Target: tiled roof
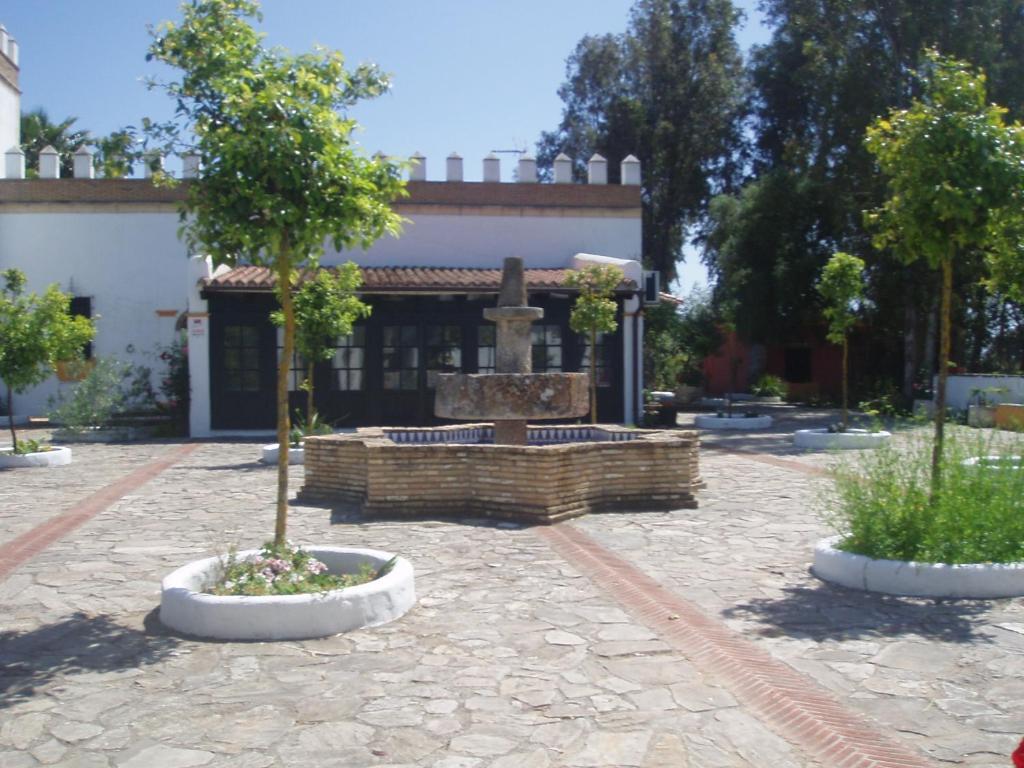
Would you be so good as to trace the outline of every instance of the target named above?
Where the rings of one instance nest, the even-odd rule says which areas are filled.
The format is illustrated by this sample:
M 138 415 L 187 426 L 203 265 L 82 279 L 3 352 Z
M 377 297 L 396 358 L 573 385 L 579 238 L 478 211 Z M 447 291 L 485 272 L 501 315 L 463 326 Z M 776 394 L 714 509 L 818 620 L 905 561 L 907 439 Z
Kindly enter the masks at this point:
M 448 268 L 444 267 L 362 267 L 363 283 L 361 293 L 425 292 L 430 293 L 497 292 L 500 285 L 501 269 Z M 276 282 L 276 276 L 266 267 L 241 266 L 205 281 L 205 290 L 220 292 L 264 292 L 272 290 Z M 563 282 L 570 269 L 536 269 L 526 268 L 524 272 L 528 288 L 535 291 L 548 290 L 564 290 Z M 624 280 L 618 290 L 631 292 L 635 287 L 632 281 Z

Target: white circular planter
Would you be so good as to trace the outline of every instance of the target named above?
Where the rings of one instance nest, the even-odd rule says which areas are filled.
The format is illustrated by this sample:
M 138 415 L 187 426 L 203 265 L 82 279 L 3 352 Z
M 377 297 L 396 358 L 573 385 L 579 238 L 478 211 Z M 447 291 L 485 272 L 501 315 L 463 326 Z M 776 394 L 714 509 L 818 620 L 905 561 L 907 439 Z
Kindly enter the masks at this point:
M 70 448 L 54 446 L 51 450 L 24 454 L 11 454 L 2 452 L 11 450 L 11 446 L 1 446 L 0 451 L 0 468 L 49 467 L 65 466 L 72 462 L 72 453 Z
M 799 430 L 794 433 L 793 442 L 796 447 L 814 450 L 845 449 L 867 449 L 876 448 L 888 442 L 892 436 L 889 431 L 880 431 L 874 432 L 862 429 L 849 429 L 843 432 L 829 432 L 826 428 Z
M 279 444 L 275 444 L 264 445 L 261 451 L 261 463 L 276 465 L 279 457 Z M 301 447 L 295 448 L 289 446 L 288 453 L 288 461 L 289 465 L 304 465 L 304 449 Z
M 821 541 L 815 549 L 813 572 L 819 579 L 854 589 L 904 596 L 955 598 L 1004 598 L 1024 595 L 1024 563 L 998 564 L 973 564 L 951 565 L 875 559 L 835 549 L 842 537 L 835 536 Z
M 990 456 L 972 457 L 967 459 L 962 462 L 964 466 L 976 467 L 991 470 L 1019 470 L 1024 468 L 1024 463 L 1021 456 L 1008 456 L 988 455 Z
M 695 417 L 694 423 L 697 428 L 704 429 L 758 430 L 770 428 L 773 422 L 772 417 L 767 415 L 749 417 L 742 414 L 726 415 L 721 416 L 701 414 Z
M 223 561 L 221 557 L 213 557 L 191 563 L 171 573 L 162 582 L 160 620 L 166 626 L 190 636 L 226 640 L 292 640 L 324 637 L 364 627 L 380 626 L 402 616 L 415 604 L 414 571 L 408 560 L 399 557 L 389 573 L 368 583 L 343 589 L 311 594 L 275 596 L 219 596 L 199 591 L 216 578 Z M 328 566 L 329 573 L 355 573 L 364 562 L 379 569 L 394 556 L 379 550 L 330 547 L 310 547 L 307 551 Z M 238 553 L 239 558 L 258 555 L 257 549 Z

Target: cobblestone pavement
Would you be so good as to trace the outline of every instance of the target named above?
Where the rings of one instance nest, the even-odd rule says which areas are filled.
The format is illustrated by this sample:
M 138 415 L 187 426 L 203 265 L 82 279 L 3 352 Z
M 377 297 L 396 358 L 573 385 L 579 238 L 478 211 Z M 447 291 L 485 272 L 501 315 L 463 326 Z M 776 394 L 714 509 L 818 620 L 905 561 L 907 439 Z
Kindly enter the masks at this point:
M 271 533 L 274 470 L 257 464 L 258 443 L 208 443 L 24 564 L 0 584 L 0 767 L 43 765 L 178 768 L 193 766 L 439 766 L 443 768 L 577 766 L 818 766 L 811 756 L 765 727 L 742 699 L 634 617 L 533 530 L 478 522 L 363 522 L 316 507 L 293 504 L 289 536 L 298 541 L 392 549 L 410 557 L 416 569 L 418 604 L 408 615 L 388 626 L 317 641 L 277 643 L 212 643 L 176 638 L 156 621 L 160 577 L 183 563 L 236 544 L 257 545 Z M 708 450 L 701 457 L 708 488 L 700 494 L 701 509 L 669 513 L 590 516 L 572 523 L 691 602 L 835 693 L 852 709 L 877 719 L 881 731 L 940 761 L 1001 767 L 1024 730 L 1024 601 L 950 602 L 884 599 L 823 586 L 806 573 L 811 544 L 826 531 L 811 506 L 821 477 L 764 462 L 763 457 Z M 0 471 L 0 546 L 173 446 L 156 444 L 75 446 L 75 465 L 52 470 Z M 782 457 L 819 467 L 829 456 L 791 455 Z M 773 453 L 767 442 L 755 447 L 736 442 L 722 447 Z M 301 485 L 301 468 L 293 468 L 292 492 Z

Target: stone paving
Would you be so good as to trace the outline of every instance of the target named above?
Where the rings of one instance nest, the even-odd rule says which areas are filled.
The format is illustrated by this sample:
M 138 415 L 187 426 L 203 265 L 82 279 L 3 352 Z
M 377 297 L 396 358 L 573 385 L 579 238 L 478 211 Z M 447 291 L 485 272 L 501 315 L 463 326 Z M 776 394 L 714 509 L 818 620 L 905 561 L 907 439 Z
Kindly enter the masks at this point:
M 43 765 L 167 768 L 194 766 L 439 766 L 443 768 L 577 766 L 818 766 L 814 758 L 765 726 L 743 700 L 588 580 L 580 566 L 557 555 L 538 530 L 480 521 L 365 522 L 317 507 L 294 504 L 289 536 L 297 541 L 394 549 L 412 559 L 420 602 L 408 615 L 388 626 L 317 641 L 277 643 L 215 643 L 176 638 L 163 630 L 156 617 L 160 577 L 185 562 L 236 544 L 256 545 L 271 533 L 274 470 L 257 464 L 257 442 L 207 443 L 28 561 L 0 583 L 0 767 Z M 731 628 L 839 696 L 850 709 L 876 719 L 881 732 L 936 760 L 952 764 L 1004 766 L 1024 730 L 1024 601 L 929 601 L 882 598 L 824 586 L 806 572 L 811 546 L 826 530 L 813 506 L 824 479 L 806 471 L 826 465 L 829 454 L 791 454 L 779 437 L 710 436 L 701 462 L 708 485 L 697 511 L 589 516 L 571 523 Z M 74 465 L 61 469 L 0 471 L 0 546 L 173 447 L 170 443 L 118 445 L 76 445 Z M 771 453 L 802 464 L 788 468 L 766 463 Z M 292 476 L 292 493 L 301 485 L 301 466 Z

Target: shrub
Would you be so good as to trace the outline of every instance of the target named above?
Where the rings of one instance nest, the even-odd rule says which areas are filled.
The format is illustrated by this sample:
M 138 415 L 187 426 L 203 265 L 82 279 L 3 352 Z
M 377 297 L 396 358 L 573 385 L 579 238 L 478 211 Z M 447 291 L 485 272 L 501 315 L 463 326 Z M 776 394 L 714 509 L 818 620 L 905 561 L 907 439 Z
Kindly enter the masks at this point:
M 326 565 L 301 548 L 288 544 L 279 547 L 268 541 L 255 557 L 239 560 L 235 551 L 231 550 L 224 561 L 224 567 L 216 582 L 205 589 L 208 594 L 249 596 L 305 594 L 345 588 L 373 581 L 390 571 L 394 563 L 394 558 L 378 570 L 365 563 L 356 574 L 329 574 Z
M 150 369 L 107 358 L 98 360 L 86 376 L 66 396 L 63 392 L 56 398 L 51 398 L 48 416 L 54 422 L 71 431 L 82 431 L 87 428 L 108 426 L 116 415 L 128 412 L 152 409 L 156 400 L 150 382 Z
M 910 444 L 899 449 L 889 445 L 844 461 L 836 470 L 835 492 L 829 495 L 827 517 L 843 538 L 839 549 L 875 558 L 951 564 L 1024 561 L 1024 469 L 964 465 L 970 457 L 999 456 L 1004 460 L 1024 454 L 1024 439 L 996 441 L 956 431 L 948 436 L 941 469 L 942 484 L 932 495 L 932 439 L 920 434 L 910 435 Z
M 752 387 L 752 394 L 761 397 L 782 397 L 786 394 L 787 388 L 784 380 L 779 377 L 767 374 L 763 374 Z

